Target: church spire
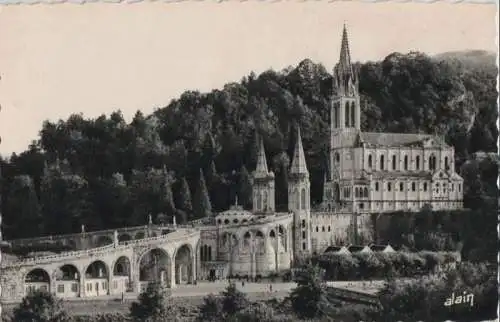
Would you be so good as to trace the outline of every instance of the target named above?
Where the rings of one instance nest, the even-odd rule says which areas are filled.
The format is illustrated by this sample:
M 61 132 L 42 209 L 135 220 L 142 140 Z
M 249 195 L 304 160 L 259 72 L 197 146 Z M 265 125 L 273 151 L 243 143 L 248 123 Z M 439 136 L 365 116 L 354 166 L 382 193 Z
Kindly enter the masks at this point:
M 309 174 L 308 171 L 303 148 L 300 130 L 300 126 L 298 124 L 297 126 L 297 136 L 292 163 L 290 171 L 290 173 L 295 174 Z
M 257 163 L 256 170 L 256 174 L 263 174 L 267 175 L 268 173 L 267 159 L 266 158 L 264 143 L 262 136 L 259 141 L 259 149 Z
M 349 43 L 347 29 L 346 24 L 344 24 L 342 38 L 340 56 L 339 63 L 339 67 L 342 71 L 347 73 L 352 72 L 351 58 L 350 56 Z

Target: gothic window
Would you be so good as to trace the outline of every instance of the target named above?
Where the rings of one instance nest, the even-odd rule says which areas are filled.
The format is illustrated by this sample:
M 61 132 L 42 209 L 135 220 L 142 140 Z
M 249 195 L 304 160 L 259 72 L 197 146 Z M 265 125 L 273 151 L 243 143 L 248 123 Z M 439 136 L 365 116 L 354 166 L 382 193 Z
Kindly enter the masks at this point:
M 404 190 L 404 185 L 401 181 L 399 185 L 399 190 L 402 191 Z
M 267 191 L 264 191 L 263 194 L 264 195 L 263 202 L 263 210 L 267 210 L 268 208 L 268 196 Z
M 302 233 L 302 238 L 305 239 L 306 237 L 306 233 L 304 230 Z
M 372 156 L 370 153 L 368 156 L 368 165 L 369 169 L 372 169 L 373 163 Z
M 367 198 L 368 198 L 368 189 L 366 186 L 364 189 L 364 197 Z
M 322 226 L 322 232 L 325 232 L 325 226 Z
M 302 188 L 301 193 L 301 202 L 302 208 L 300 209 L 305 210 L 306 208 L 306 192 L 305 188 Z
M 337 103 L 336 106 L 336 112 L 335 110 L 336 114 L 336 127 L 339 128 L 340 126 L 340 104 Z
M 449 169 L 449 161 L 448 157 L 445 157 L 444 161 L 445 159 L 445 170 L 448 171 Z
M 458 190 L 460 193 L 461 189 L 461 184 L 458 184 Z
M 340 184 L 336 183 L 334 185 L 334 194 L 337 201 L 341 200 L 340 199 L 340 190 L 339 185 Z
M 302 245 L 303 250 L 306 250 L 306 244 L 305 241 Z
M 328 232 L 332 231 L 331 230 L 331 227 L 329 225 L 328 227 Z
M 391 191 L 392 187 L 391 183 L 389 181 L 387 184 L 387 188 L 389 192 Z
M 349 109 L 349 104 L 347 101 L 345 104 L 345 117 L 344 124 L 345 122 L 345 127 L 349 127 L 349 114 L 350 116 Z
M 355 127 L 355 106 L 353 101 L 351 104 L 351 127 Z
M 384 160 L 385 162 L 384 158 L 384 155 L 381 155 L 380 158 L 380 170 L 384 170 Z
M 416 186 L 415 182 L 412 182 L 412 191 L 416 191 Z
M 257 195 L 257 209 L 260 210 L 262 209 L 262 196 L 260 192 L 258 192 Z
M 408 169 L 408 156 L 405 155 L 404 158 L 404 170 L 407 171 Z
M 375 190 L 378 191 L 379 191 L 379 183 L 377 182 L 375 182 Z
M 429 169 L 432 171 L 436 169 L 436 157 L 433 155 L 432 154 L 429 158 Z
M 319 232 L 319 228 L 320 227 L 316 226 L 316 232 Z
M 295 208 L 296 210 L 300 210 L 300 193 L 296 188 L 295 193 Z
M 420 156 L 416 156 L 416 170 L 420 170 Z
M 427 191 L 427 184 L 428 183 L 424 182 L 423 187 L 424 191 Z

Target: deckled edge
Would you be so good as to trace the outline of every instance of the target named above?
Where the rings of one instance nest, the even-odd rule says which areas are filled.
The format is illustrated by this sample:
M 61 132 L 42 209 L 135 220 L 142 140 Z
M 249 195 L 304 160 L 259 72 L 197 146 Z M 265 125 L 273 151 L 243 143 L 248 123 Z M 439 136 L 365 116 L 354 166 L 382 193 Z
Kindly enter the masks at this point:
M 0 0 L 0 6 L 5 5 L 17 5 L 50 4 L 70 3 L 75 4 L 96 3 L 100 2 L 105 3 L 118 3 L 116 4 L 124 3 L 129 4 L 143 2 L 143 0 Z M 455 4 L 458 3 L 487 4 L 498 4 L 498 0 L 295 0 L 295 2 L 317 1 L 330 2 L 336 2 L 355 1 L 372 3 L 379 2 L 387 2 L 391 1 L 401 3 L 411 2 L 422 3 L 446 2 Z M 191 1 L 200 2 L 205 0 L 147 0 L 151 2 L 157 2 L 162 1 L 168 3 L 176 3 L 186 1 Z M 234 2 L 247 2 L 250 0 L 208 0 L 216 3 L 233 1 Z M 273 3 L 278 2 L 289 1 L 291 0 L 260 0 L 257 2 L 268 2 Z

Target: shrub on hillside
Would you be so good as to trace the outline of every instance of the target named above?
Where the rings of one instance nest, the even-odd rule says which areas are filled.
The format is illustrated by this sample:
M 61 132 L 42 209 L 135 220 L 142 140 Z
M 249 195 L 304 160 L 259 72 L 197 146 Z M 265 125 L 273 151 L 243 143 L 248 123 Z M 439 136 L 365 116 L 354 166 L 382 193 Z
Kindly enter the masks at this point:
M 416 253 L 404 252 L 387 253 L 377 252 L 372 253 L 336 254 L 322 254 L 312 258 L 312 262 L 325 270 L 325 279 L 330 280 L 348 280 L 371 279 L 377 279 L 389 276 L 400 277 L 410 277 L 430 273 L 447 264 L 458 262 L 458 257 L 454 253 L 444 252 L 420 252 Z

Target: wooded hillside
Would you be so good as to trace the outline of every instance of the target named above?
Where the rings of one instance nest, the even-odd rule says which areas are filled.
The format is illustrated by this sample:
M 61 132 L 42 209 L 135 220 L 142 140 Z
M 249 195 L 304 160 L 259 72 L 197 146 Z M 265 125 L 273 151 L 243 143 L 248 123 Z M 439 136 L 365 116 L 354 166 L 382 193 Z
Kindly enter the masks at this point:
M 131 123 L 127 124 L 119 111 L 91 120 L 75 114 L 66 120 L 44 122 L 38 139 L 23 153 L 2 161 L 3 232 L 6 239 L 75 232 L 84 224 L 87 230 L 146 224 L 149 213 L 155 221 L 170 221 L 174 214 L 180 222 L 225 209 L 234 202 L 236 192 L 241 205 L 250 206 L 251 189 L 249 175 L 256 164 L 256 133 L 264 137 L 270 168 L 277 174 L 276 199 L 281 210 L 286 203 L 286 175 L 294 142 L 291 124 L 300 123 L 312 185 L 312 199 L 314 203 L 320 202 L 328 147 L 328 122 L 329 98 L 332 93 L 331 76 L 325 67 L 306 59 L 293 68 L 278 72 L 270 70 L 258 75 L 252 73 L 241 80 L 208 93 L 187 91 L 168 105 L 147 116 L 138 111 Z M 457 167 L 465 178 L 467 207 L 477 208 L 497 202 L 496 180 L 498 172 L 496 150 L 497 127 L 496 84 L 497 71 L 493 60 L 459 60 L 456 54 L 452 57 L 432 58 L 420 53 L 399 54 L 393 53 L 381 61 L 359 64 L 362 101 L 362 129 L 367 131 L 426 132 L 442 134 L 455 148 Z

